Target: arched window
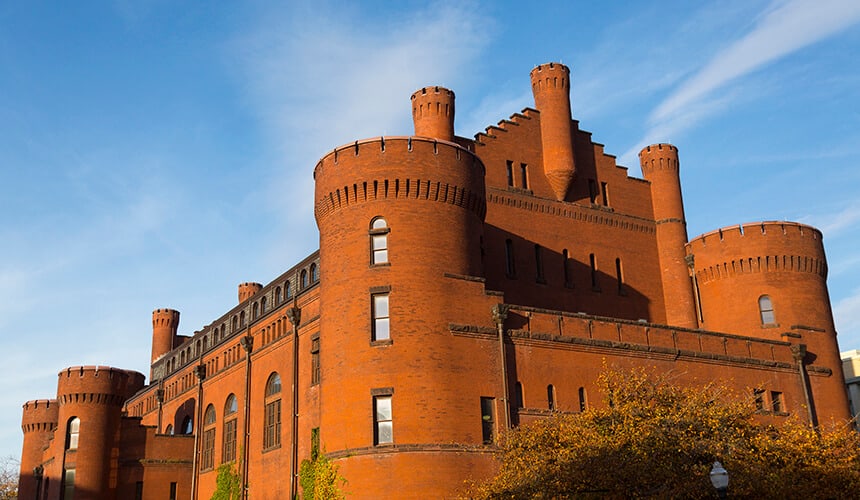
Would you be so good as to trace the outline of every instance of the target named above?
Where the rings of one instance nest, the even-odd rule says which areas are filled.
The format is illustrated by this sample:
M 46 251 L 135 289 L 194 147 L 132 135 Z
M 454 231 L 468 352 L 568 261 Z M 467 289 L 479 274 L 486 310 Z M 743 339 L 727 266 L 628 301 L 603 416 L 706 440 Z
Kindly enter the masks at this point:
M 259 306 L 257 302 L 254 302 L 252 306 L 252 320 L 256 320 L 258 318 L 259 314 Z
M 274 299 L 275 303 L 276 306 L 280 304 L 282 300 L 282 294 L 281 287 L 276 287 L 274 295 Z
M 289 300 L 292 296 L 291 282 L 287 281 L 285 284 L 285 298 Z
M 370 261 L 371 265 L 385 264 L 389 262 L 388 257 L 388 234 L 390 230 L 384 217 L 377 217 L 372 220 L 369 233 L 370 237 L 371 257 Z
M 263 449 L 270 449 L 280 446 L 281 422 L 281 378 L 276 372 L 271 374 L 267 382 L 265 390 L 264 424 Z
M 208 470 L 214 468 L 215 427 L 216 421 L 216 413 L 213 405 L 209 404 L 204 414 L 204 426 L 201 459 L 201 470 Z
M 301 290 L 305 289 L 308 285 L 308 277 L 307 270 L 302 270 L 300 274 L 300 290 Z
M 238 321 L 238 317 L 234 315 L 232 319 L 232 332 L 235 333 L 238 329 L 239 328 Z
M 227 398 L 224 409 L 224 425 L 222 459 L 222 463 L 233 461 L 236 459 L 237 420 L 237 400 L 234 394 L 230 394 Z
M 72 417 L 68 422 L 67 426 L 66 447 L 67 450 L 75 450 L 78 448 L 80 428 L 80 419 L 77 417 Z
M 769 296 L 764 295 L 759 298 L 759 306 L 760 314 L 762 325 L 772 325 L 776 323 L 775 318 L 774 310 L 772 302 Z
M 319 279 L 318 266 L 314 263 L 312 263 L 310 267 L 310 277 L 311 283 L 316 283 Z
M 169 435 L 173 435 L 174 433 L 174 429 L 172 424 L 168 424 L 167 428 L 165 430 L 165 434 Z
M 239 315 L 239 326 L 243 328 L 245 327 L 246 323 L 245 311 L 241 311 Z
M 547 392 L 548 410 L 556 410 L 556 397 L 555 390 L 554 386 L 551 384 L 547 386 Z

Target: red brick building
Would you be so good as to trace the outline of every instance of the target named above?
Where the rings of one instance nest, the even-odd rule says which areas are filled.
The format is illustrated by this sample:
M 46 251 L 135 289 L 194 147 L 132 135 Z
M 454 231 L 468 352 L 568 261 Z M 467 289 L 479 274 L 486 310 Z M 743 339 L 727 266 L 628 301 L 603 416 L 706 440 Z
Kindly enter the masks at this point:
M 791 414 L 816 422 L 850 417 L 826 282 L 827 266 L 819 230 L 790 222 L 762 222 L 724 228 L 688 240 L 680 186 L 678 150 L 668 143 L 648 146 L 639 153 L 644 180 L 630 176 L 571 116 L 568 67 L 547 63 L 530 72 L 536 109 L 527 108 L 468 140 L 454 134 L 454 92 L 430 86 L 411 95 L 415 136 L 362 139 L 329 152 L 315 165 L 315 214 L 320 233 L 319 250 L 266 284 L 242 283 L 237 305 L 189 337 L 178 335 L 179 311 L 154 310 L 149 385 L 142 374 L 108 367 L 72 367 L 60 371 L 57 398 L 24 404 L 20 498 L 196 498 L 211 497 L 219 464 L 234 462 L 250 498 L 283 499 L 295 491 L 298 463 L 319 447 L 338 464 L 354 498 L 445 498 L 457 495 L 466 481 L 493 474 L 493 439 L 506 428 L 558 411 L 577 412 L 597 402 L 594 383 L 603 366 L 641 366 L 674 372 L 693 385 L 716 377 L 748 393 L 764 419 L 778 422 Z

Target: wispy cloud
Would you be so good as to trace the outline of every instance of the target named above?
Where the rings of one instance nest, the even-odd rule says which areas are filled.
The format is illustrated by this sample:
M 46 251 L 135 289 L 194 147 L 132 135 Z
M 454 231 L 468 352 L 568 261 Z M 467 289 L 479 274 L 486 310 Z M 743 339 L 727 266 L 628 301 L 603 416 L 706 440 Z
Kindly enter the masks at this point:
M 627 159 L 633 159 L 640 148 L 655 139 L 658 133 L 665 138 L 706 118 L 741 95 L 714 95 L 720 90 L 724 90 L 726 86 L 768 64 L 852 26 L 860 21 L 860 3 L 841 0 L 791 0 L 784 2 L 775 2 L 760 18 L 751 31 L 719 52 L 688 78 L 673 92 L 656 107 L 649 119 L 651 129 L 642 140 L 621 157 Z
M 852 233 L 856 233 L 857 226 L 860 225 L 860 202 L 856 201 L 848 206 L 841 208 L 838 212 L 811 216 L 804 218 L 803 222 L 819 228 L 827 237 L 831 238 L 846 233 L 846 230 L 853 230 Z
M 853 293 L 838 301 L 833 308 L 835 322 L 844 348 L 851 345 L 856 346 L 860 343 L 860 288 L 853 289 Z

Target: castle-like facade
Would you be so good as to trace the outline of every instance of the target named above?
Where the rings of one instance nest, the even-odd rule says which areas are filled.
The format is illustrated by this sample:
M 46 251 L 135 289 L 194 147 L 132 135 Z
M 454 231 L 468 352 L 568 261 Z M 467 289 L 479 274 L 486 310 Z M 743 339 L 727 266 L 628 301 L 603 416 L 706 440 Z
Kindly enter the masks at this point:
M 139 373 L 110 367 L 78 366 L 61 370 L 56 398 L 25 403 L 19 499 L 174 499 L 211 498 L 219 465 L 232 462 L 247 497 L 282 499 L 298 494 L 299 462 L 322 451 L 338 465 L 354 498 L 450 498 L 463 490 L 466 480 L 486 478 L 494 473 L 494 439 L 507 428 L 557 412 L 577 412 L 601 403 L 594 382 L 606 366 L 639 366 L 675 373 L 684 383 L 701 384 L 715 378 L 749 394 L 762 419 L 778 423 L 793 414 L 814 423 L 850 417 L 826 280 L 827 268 L 820 230 L 794 222 L 760 222 L 728 227 L 688 239 L 679 176 L 679 151 L 669 143 L 647 146 L 639 155 L 644 179 L 632 177 L 571 117 L 569 69 L 562 64 L 545 64 L 530 72 L 535 104 L 469 139 L 454 135 L 454 92 L 440 87 L 426 87 L 411 95 L 414 136 L 361 139 L 327 153 L 313 169 L 319 250 L 268 283 L 239 284 L 238 305 L 190 336 L 178 336 L 179 312 L 166 308 L 153 311 L 150 383 Z

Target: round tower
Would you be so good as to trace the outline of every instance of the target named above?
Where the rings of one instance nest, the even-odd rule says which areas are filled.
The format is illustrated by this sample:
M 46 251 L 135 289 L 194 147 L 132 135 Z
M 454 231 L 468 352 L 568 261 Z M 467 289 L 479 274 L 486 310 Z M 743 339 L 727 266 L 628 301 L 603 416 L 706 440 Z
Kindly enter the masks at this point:
M 413 93 L 411 97 L 413 122 L 414 122 L 415 136 L 434 138 L 447 141 L 454 141 L 454 136 L 455 95 L 453 91 L 439 86 L 425 87 Z
M 239 284 L 238 289 L 238 297 L 239 303 L 242 303 L 250 298 L 258 292 L 263 288 L 262 284 L 253 282 L 247 282 Z
M 23 405 L 22 428 L 24 434 L 18 488 L 18 498 L 37 498 L 38 481 L 33 471 L 44 462 L 43 452 L 47 447 L 57 427 L 58 415 L 58 405 L 56 400 L 50 399 L 29 401 Z
M 339 389 L 320 391 L 320 439 L 328 451 L 390 449 L 385 455 L 363 452 L 338 461 L 351 486 L 367 495 L 382 497 L 397 489 L 395 469 L 426 471 L 427 497 L 445 496 L 435 490 L 465 479 L 442 474 L 464 474 L 486 457 L 463 453 L 453 472 L 439 469 L 437 455 L 420 451 L 429 443 L 447 444 L 480 441 L 479 389 L 468 395 L 451 375 L 484 366 L 466 349 L 457 348 L 463 340 L 449 334 L 451 317 L 465 317 L 469 297 L 461 287 L 480 288 L 482 319 L 490 323 L 489 305 L 477 278 L 481 271 L 480 241 L 486 208 L 483 164 L 477 156 L 457 144 L 421 137 L 387 137 L 364 140 L 340 147 L 323 157 L 315 167 L 315 215 L 320 233 L 320 310 L 320 365 L 325 386 Z M 454 407 L 478 414 L 473 422 L 450 419 Z M 374 414 L 385 420 L 393 412 L 391 425 L 374 421 Z M 477 438 L 463 427 L 473 423 Z M 376 472 L 351 474 L 357 467 Z M 388 444 L 404 445 L 404 449 L 393 449 Z M 393 427 L 393 435 L 379 431 Z
M 535 67 L 530 74 L 532 88 L 536 108 L 540 113 L 540 125 L 544 172 L 558 200 L 563 201 L 576 172 L 572 136 L 569 67 L 558 63 L 549 63 Z
M 179 323 L 180 315 L 179 311 L 172 309 L 165 308 L 163 309 L 157 309 L 152 312 L 152 344 L 151 363 L 154 363 L 165 354 L 171 351 L 174 347 Z
M 709 330 L 787 341 L 807 345 L 808 363 L 832 369 L 832 375 L 825 377 L 811 377 L 819 414 L 824 417 L 828 414 L 837 418 L 850 418 L 836 334 L 826 282 L 827 266 L 821 232 L 810 226 L 789 222 L 762 222 L 723 228 L 694 238 L 687 246 L 688 252 L 693 255 L 703 317 L 702 327 Z
M 111 498 L 115 495 L 110 482 L 111 476 L 116 474 L 117 468 L 112 452 L 118 445 L 121 414 L 124 401 L 143 387 L 144 376 L 140 373 L 102 366 L 74 366 L 58 373 L 58 419 L 56 439 L 63 441 L 63 455 L 55 458 L 62 461 L 63 478 L 73 476 L 75 491 L 85 492 L 89 498 Z
M 641 168 L 644 178 L 650 182 L 652 204 L 656 226 L 656 239 L 662 282 L 664 305 L 666 312 L 666 321 L 668 325 L 694 328 L 698 328 L 693 290 L 685 249 L 687 235 L 679 172 L 678 149 L 670 144 L 655 144 L 643 148 L 639 154 Z

